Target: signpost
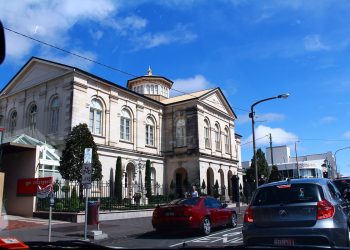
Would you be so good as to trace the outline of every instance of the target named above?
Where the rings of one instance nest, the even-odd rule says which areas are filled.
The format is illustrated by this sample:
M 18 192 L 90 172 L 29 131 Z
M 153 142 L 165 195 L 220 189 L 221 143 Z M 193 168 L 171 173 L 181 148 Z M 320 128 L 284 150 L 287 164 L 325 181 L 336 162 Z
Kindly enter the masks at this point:
M 84 236 L 84 240 L 87 240 L 87 224 L 88 204 L 88 189 L 92 188 L 91 187 L 91 182 L 92 164 L 92 148 L 85 148 L 84 153 L 84 162 L 82 170 L 82 183 L 84 186 L 86 194 L 85 209 L 85 219 Z
M 42 199 L 46 199 L 44 198 L 49 197 L 49 223 L 48 227 L 49 235 L 49 240 L 47 241 L 51 242 L 51 234 L 52 214 L 52 208 L 54 205 L 54 201 L 55 195 L 53 191 L 52 181 L 52 177 L 49 178 L 51 179 L 43 178 L 25 179 L 23 179 L 28 181 L 24 181 L 28 186 L 33 187 L 33 185 L 36 185 L 37 190 L 36 194 L 37 198 Z M 44 183 L 46 186 L 42 187 L 39 185 L 42 184 Z M 46 182 L 48 181 L 51 180 L 51 181 L 47 186 Z

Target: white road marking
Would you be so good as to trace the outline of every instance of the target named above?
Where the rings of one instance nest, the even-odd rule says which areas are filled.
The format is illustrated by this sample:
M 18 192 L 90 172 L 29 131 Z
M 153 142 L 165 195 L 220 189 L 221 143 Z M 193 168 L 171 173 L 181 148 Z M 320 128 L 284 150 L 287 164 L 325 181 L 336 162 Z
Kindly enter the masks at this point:
M 184 244 L 185 243 L 195 242 L 198 243 L 208 243 L 207 239 L 210 239 L 210 237 L 214 238 L 212 236 L 225 233 L 227 232 L 231 232 L 237 229 L 239 229 L 243 227 L 241 226 L 236 226 L 238 227 L 234 228 L 219 232 L 214 234 L 210 234 L 209 236 L 206 236 L 198 238 L 188 241 L 183 241 L 179 243 L 175 244 L 174 244 L 168 247 L 173 247 Z M 221 236 L 220 235 L 218 240 L 216 236 L 216 241 L 221 240 L 223 240 L 223 237 Z M 240 234 L 240 232 L 236 232 L 239 234 Z

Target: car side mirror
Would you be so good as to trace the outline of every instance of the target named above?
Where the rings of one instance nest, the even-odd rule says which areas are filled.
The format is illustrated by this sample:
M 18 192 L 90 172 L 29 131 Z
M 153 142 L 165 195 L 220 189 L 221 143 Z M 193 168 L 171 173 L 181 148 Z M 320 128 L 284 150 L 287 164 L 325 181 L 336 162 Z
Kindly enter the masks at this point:
M 226 208 L 228 206 L 225 202 L 223 205 L 222 203 L 222 208 Z

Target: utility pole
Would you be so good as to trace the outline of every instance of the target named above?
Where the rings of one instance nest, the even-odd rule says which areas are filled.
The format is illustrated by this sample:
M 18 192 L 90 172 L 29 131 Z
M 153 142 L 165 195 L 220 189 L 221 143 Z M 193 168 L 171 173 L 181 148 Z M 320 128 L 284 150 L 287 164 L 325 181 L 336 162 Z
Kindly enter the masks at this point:
M 269 136 L 270 142 L 270 146 L 271 160 L 271 166 L 275 165 L 274 164 L 273 155 L 272 140 L 272 137 L 270 132 Z
M 297 171 L 297 178 L 300 178 L 299 171 L 299 166 L 298 161 L 297 150 L 296 143 L 299 141 L 296 141 L 295 144 L 295 153 L 296 157 Z

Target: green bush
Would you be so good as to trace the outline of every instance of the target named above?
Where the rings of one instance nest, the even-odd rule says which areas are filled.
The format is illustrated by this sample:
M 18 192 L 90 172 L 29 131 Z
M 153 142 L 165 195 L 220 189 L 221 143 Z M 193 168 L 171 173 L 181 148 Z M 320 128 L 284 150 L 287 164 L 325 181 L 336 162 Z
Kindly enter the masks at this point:
M 64 204 L 61 202 L 56 202 L 54 206 L 55 210 L 60 211 L 64 210 Z

